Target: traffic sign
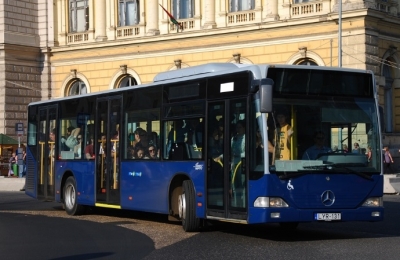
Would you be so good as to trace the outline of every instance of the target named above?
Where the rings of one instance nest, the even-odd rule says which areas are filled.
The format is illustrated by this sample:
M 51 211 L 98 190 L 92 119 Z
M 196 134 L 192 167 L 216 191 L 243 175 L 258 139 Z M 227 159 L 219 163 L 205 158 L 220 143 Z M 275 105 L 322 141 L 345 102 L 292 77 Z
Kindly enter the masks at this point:
M 18 136 L 22 136 L 24 133 L 24 128 L 23 123 L 16 123 L 15 126 L 15 131 Z

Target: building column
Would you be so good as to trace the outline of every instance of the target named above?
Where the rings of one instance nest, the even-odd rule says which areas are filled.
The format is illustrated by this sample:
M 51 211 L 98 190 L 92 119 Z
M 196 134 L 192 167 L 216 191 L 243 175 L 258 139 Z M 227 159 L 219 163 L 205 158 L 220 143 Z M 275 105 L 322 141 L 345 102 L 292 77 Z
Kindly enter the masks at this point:
M 265 21 L 275 21 L 279 20 L 278 9 L 278 0 L 263 0 L 264 2 L 265 17 Z
M 204 29 L 212 29 L 217 27 L 215 20 L 215 1 L 213 0 L 206 0 L 205 5 L 205 22 L 203 26 Z
M 107 40 L 106 29 L 106 0 L 96 0 L 96 4 L 94 5 L 95 11 L 94 13 L 95 17 L 95 23 L 94 28 L 95 26 L 95 40 L 98 41 L 105 41 Z
M 155 35 L 159 35 L 160 33 L 158 26 L 159 14 L 159 9 L 161 9 L 158 4 L 158 0 L 149 0 L 147 1 L 146 2 L 146 31 L 147 29 L 146 35 L 152 36 Z M 164 8 L 166 8 L 165 5 Z

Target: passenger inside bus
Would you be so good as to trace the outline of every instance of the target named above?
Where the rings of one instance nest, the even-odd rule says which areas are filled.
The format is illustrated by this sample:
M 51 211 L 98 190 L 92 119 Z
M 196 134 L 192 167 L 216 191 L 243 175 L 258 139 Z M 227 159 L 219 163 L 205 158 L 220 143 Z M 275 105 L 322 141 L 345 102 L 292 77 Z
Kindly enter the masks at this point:
M 144 129 L 140 128 L 137 128 L 136 131 L 137 132 L 136 136 L 138 136 L 138 141 L 135 145 L 135 147 L 136 153 L 139 147 L 144 149 L 144 151 L 147 151 L 149 144 L 147 133 Z
M 276 149 L 276 159 L 279 160 L 290 160 L 291 158 L 291 152 L 290 148 L 291 142 L 291 136 L 293 135 L 293 131 L 291 126 L 287 121 L 287 112 L 282 110 L 277 113 L 276 114 L 278 125 L 276 129 L 277 131 L 277 143 L 275 147 Z
M 144 147 L 143 147 L 140 146 L 136 148 L 136 159 L 149 159 L 149 156 L 148 156 Z
M 305 160 L 315 160 L 317 159 L 319 154 L 332 152 L 330 151 L 332 150 L 328 147 L 324 145 L 325 138 L 325 134 L 321 131 L 316 131 L 313 136 L 314 142 L 315 144 L 307 149 L 304 153 L 302 159 Z
M 231 193 L 234 199 L 234 206 L 240 207 L 243 206 L 241 198 L 245 193 L 245 174 L 242 174 L 242 170 L 241 164 L 242 158 L 245 158 L 245 135 L 246 131 L 245 126 L 245 120 L 239 120 L 236 124 L 236 130 L 234 135 L 231 140 L 231 175 L 232 181 Z
M 82 136 L 80 133 L 77 137 L 77 142 L 79 142 L 75 145 L 74 150 L 74 155 L 75 159 L 81 159 L 82 157 L 81 158 L 82 142 Z
M 149 157 L 148 158 L 150 159 L 157 160 L 159 157 L 157 149 L 155 145 L 151 144 L 148 149 L 148 153 Z
M 223 152 L 223 134 L 224 133 L 220 132 L 219 128 L 216 128 L 213 132 L 208 144 L 210 148 L 209 149 L 211 156 L 212 159 L 217 162 L 221 161 Z
M 188 120 L 188 126 L 186 127 L 187 131 L 186 130 L 187 140 L 187 144 L 188 144 L 195 148 L 195 149 L 200 148 L 204 145 L 202 144 L 203 134 L 203 125 L 200 121 L 200 119 L 190 119 L 192 120 Z
M 85 156 L 85 158 L 88 159 L 93 159 L 95 158 L 94 149 L 94 140 L 93 136 L 89 136 L 91 137 L 88 139 L 90 139 L 89 143 L 85 148 L 85 152 L 84 150 Z
M 54 128 L 50 131 L 49 136 L 49 141 L 50 147 L 49 158 L 53 161 L 54 161 L 55 153 L 55 143 L 56 137 L 55 132 L 56 134 L 56 129 Z

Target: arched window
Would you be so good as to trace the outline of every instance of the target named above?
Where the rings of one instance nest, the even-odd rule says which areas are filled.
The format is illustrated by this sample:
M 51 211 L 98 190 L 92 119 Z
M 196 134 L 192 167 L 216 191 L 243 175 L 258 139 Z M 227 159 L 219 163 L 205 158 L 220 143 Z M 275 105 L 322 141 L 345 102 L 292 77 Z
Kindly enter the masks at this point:
M 67 95 L 70 96 L 85 94 L 87 93 L 87 89 L 85 84 L 84 82 L 80 80 L 76 80 L 75 82 L 71 84 L 70 88 L 68 90 Z
M 118 88 L 128 87 L 129 86 L 138 85 L 137 81 L 132 76 L 128 75 L 126 76 L 121 79 L 119 85 L 118 83 Z
M 314 60 L 310 59 L 303 59 L 299 61 L 295 64 L 298 65 L 303 65 L 314 66 L 318 66 L 318 65 Z

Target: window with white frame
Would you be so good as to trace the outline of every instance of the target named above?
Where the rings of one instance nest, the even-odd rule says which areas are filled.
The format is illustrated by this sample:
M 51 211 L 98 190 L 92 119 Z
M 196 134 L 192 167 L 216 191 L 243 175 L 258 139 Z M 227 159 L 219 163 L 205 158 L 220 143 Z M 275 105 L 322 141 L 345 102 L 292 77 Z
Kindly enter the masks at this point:
M 87 89 L 85 83 L 83 82 L 84 81 L 78 80 L 71 85 L 68 91 L 68 96 L 71 96 L 85 94 L 87 93 Z
M 173 14 L 174 18 L 179 19 L 193 18 L 194 14 L 194 0 L 173 0 L 172 5 Z
M 119 88 L 132 86 L 134 85 L 138 85 L 136 79 L 129 75 L 125 77 L 120 81 L 118 88 L 119 86 Z
M 140 20 L 140 11 L 139 0 L 119 0 L 119 26 L 130 26 L 139 24 Z
M 231 12 L 235 12 L 242 11 L 251 10 L 255 8 L 255 0 L 230 0 L 230 7 L 229 11 Z
M 83 32 L 88 30 L 89 26 L 89 11 L 88 0 L 69 0 L 70 25 L 70 32 Z

